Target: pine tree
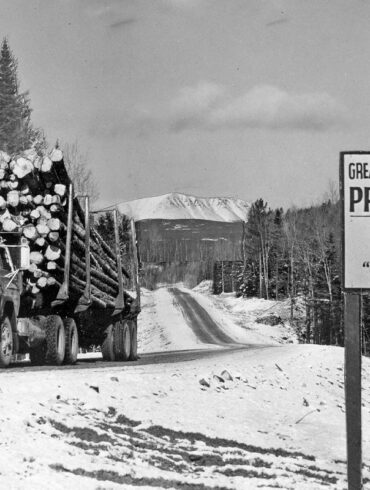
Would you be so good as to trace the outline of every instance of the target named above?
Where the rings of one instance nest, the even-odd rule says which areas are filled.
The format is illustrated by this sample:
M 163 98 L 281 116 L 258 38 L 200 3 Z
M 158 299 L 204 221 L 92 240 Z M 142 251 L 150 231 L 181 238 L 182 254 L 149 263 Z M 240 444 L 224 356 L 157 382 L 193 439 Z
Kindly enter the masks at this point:
M 277 208 L 273 214 L 273 222 L 271 225 L 271 238 L 272 244 L 270 258 L 271 262 L 270 267 L 271 274 L 270 287 L 271 291 L 270 294 L 276 299 L 278 299 L 280 295 L 284 295 L 284 278 L 285 272 L 284 268 L 285 260 L 285 252 L 283 232 L 283 222 L 284 214 L 282 208 Z
M 0 59 L 0 148 L 10 153 L 20 152 L 33 146 L 37 149 L 46 146 L 44 137 L 41 130 L 33 128 L 31 121 L 31 110 L 28 92 L 20 92 L 17 71 L 18 64 L 16 59 L 10 50 L 7 39 L 4 38 L 1 46 Z
M 274 214 L 263 199 L 257 199 L 252 205 L 248 214 L 248 220 L 244 228 L 243 239 L 244 244 L 243 249 L 245 266 L 243 282 L 245 283 L 241 290 L 244 295 L 249 295 L 255 291 L 259 291 L 259 296 L 268 299 L 270 295 L 270 282 L 271 272 L 270 268 L 271 258 L 271 254 L 274 244 Z

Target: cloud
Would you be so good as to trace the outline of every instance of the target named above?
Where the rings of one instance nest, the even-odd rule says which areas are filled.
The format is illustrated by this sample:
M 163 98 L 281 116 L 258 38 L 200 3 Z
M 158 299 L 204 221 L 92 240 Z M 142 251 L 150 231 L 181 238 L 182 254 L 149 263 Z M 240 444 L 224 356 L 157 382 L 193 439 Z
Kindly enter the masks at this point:
M 170 103 L 169 111 L 167 115 L 170 128 L 175 131 L 180 131 L 194 126 L 205 125 L 207 114 L 217 107 L 218 102 L 222 100 L 224 96 L 224 88 L 214 83 L 205 82 L 201 82 L 193 87 L 185 87 L 180 90 L 178 94 Z
M 168 14 L 183 15 L 194 15 L 202 14 L 211 8 L 212 9 L 216 0 L 158 0 L 156 5 L 162 13 Z
M 175 9 L 186 10 L 196 8 L 203 5 L 204 4 L 206 0 L 161 0 L 163 5 L 167 7 Z
M 109 26 L 110 28 L 114 29 L 123 28 L 131 25 L 137 22 L 137 19 L 133 17 L 129 17 L 131 18 L 127 18 L 112 22 Z
M 133 5 L 133 0 L 109 0 L 109 2 L 102 0 L 81 0 L 84 6 L 86 13 L 91 17 L 98 19 L 111 28 L 118 28 L 128 26 L 138 21 L 131 13 Z
M 266 24 L 267 27 L 271 27 L 276 25 L 283 24 L 289 22 L 289 19 L 287 18 L 280 18 L 275 20 L 274 20 L 267 23 Z
M 347 110 L 329 94 L 322 92 L 312 92 L 300 94 L 289 93 L 277 87 L 269 85 L 259 85 L 237 96 L 230 95 L 222 85 L 204 81 L 193 86 L 183 87 L 167 104 L 159 103 L 154 107 L 117 106 L 101 112 L 91 123 L 92 134 L 114 137 L 129 132 L 139 137 L 165 131 L 172 133 L 179 133 L 187 131 L 216 131 L 220 130 L 241 131 L 248 129 L 263 129 L 271 131 L 310 131 L 323 132 L 336 127 L 344 127 L 347 123 Z
M 260 128 L 272 130 L 291 130 L 324 131 L 336 126 L 341 126 L 346 123 L 346 109 L 327 93 L 321 92 L 314 92 L 299 94 L 292 94 L 272 85 L 259 85 L 238 96 L 230 96 L 224 87 L 214 83 L 202 82 L 194 86 L 182 88 L 165 109 L 157 112 L 153 110 L 147 110 L 137 114 L 136 120 L 138 125 L 148 131 L 150 127 L 165 128 L 171 132 L 178 132 L 194 129 L 201 129 L 211 131 L 219 129 L 233 129 Z
M 345 121 L 345 110 L 333 97 L 326 93 L 290 94 L 274 86 L 264 85 L 255 87 L 241 96 L 234 99 L 208 114 L 207 121 L 210 128 L 214 127 L 253 128 L 280 129 L 313 130 L 322 131 L 341 124 Z

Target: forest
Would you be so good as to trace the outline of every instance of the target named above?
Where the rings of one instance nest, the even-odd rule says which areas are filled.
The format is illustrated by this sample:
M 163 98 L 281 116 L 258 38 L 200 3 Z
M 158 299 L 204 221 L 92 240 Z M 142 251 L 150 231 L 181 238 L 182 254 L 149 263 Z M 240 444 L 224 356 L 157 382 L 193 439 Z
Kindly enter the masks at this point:
M 289 298 L 291 306 L 291 321 L 296 326 L 301 342 L 336 345 L 344 345 L 341 240 L 341 213 L 339 196 L 332 184 L 331 190 L 324 199 L 322 203 L 303 208 L 292 207 L 285 212 L 281 209 L 271 209 L 263 199 L 259 199 L 252 204 L 244 231 L 242 248 L 243 252 L 243 267 L 236 278 L 238 282 L 238 294 L 247 297 L 257 296 L 262 298 L 280 300 Z M 362 337 L 363 353 L 368 354 L 370 347 L 370 296 L 362 293 Z M 303 304 L 306 312 L 304 321 L 295 318 L 294 310 L 297 303 Z

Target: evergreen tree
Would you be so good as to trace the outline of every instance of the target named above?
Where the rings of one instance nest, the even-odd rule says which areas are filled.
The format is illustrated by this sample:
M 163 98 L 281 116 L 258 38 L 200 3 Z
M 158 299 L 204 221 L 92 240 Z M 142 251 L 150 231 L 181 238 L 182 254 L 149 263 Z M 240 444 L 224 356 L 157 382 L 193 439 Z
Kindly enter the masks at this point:
M 343 345 L 343 300 L 341 279 L 342 271 L 340 248 L 341 243 L 340 230 L 340 203 L 337 198 L 326 200 L 321 204 L 303 208 L 292 207 L 284 213 L 282 209 L 271 210 L 265 201 L 259 199 L 251 205 L 248 220 L 244 227 L 243 240 L 243 261 L 244 269 L 238 274 L 237 279 L 240 284 L 238 294 L 248 297 L 253 296 L 282 299 L 290 297 L 290 320 L 299 333 L 301 341 L 328 344 Z M 364 349 L 368 353 L 370 349 L 370 294 L 364 295 L 363 330 Z M 306 308 L 306 315 L 303 320 L 301 313 L 296 316 L 296 310 Z
M 10 49 L 6 38 L 4 38 L 1 46 L 0 59 L 0 148 L 10 153 L 15 153 L 32 147 L 39 149 L 46 146 L 44 137 L 41 130 L 33 128 L 31 121 L 31 110 L 28 92 L 20 92 L 19 87 L 19 82 L 17 74 L 17 61 Z
M 246 285 L 241 288 L 243 295 L 249 295 L 254 291 L 258 291 L 260 297 L 269 298 L 271 291 L 270 279 L 272 275 L 271 269 L 272 253 L 274 246 L 275 237 L 281 225 L 280 218 L 281 210 L 274 213 L 263 199 L 257 199 L 252 205 L 249 211 L 248 220 L 245 226 L 243 237 L 244 245 L 243 250 L 245 254 L 245 266 L 243 282 Z
M 277 299 L 281 296 L 285 296 L 286 292 L 285 287 L 285 274 L 286 276 L 285 266 L 286 252 L 283 231 L 283 223 L 284 213 L 282 208 L 277 208 L 273 214 L 273 220 L 271 224 L 271 236 L 272 244 L 270 256 L 270 272 L 271 276 L 270 283 L 270 295 L 276 299 Z

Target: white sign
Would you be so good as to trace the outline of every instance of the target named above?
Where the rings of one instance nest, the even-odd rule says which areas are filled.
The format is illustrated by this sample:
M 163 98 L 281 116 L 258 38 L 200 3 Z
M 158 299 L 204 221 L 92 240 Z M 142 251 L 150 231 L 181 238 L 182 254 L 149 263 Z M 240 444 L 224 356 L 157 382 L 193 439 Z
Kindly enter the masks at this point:
M 340 164 L 341 182 L 341 192 L 343 211 L 343 224 L 344 234 L 343 238 L 344 282 L 344 289 L 370 289 L 370 152 L 342 152 Z

